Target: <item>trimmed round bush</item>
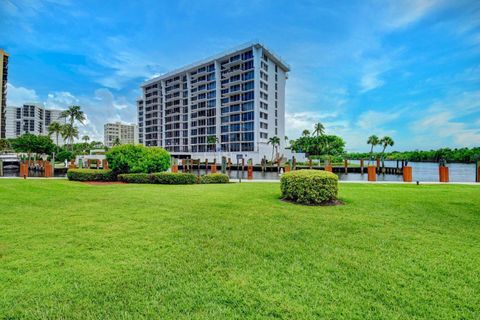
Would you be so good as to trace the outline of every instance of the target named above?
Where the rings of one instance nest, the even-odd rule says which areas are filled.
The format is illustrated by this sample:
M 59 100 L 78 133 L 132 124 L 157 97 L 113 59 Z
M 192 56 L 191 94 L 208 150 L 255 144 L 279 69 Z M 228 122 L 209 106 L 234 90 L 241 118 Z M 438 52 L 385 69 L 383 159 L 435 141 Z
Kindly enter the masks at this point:
M 128 173 L 142 173 L 165 172 L 170 166 L 170 154 L 165 149 L 157 147 L 146 147 L 142 145 L 125 144 L 113 147 L 105 154 L 110 168 L 117 174 Z
M 116 174 L 114 174 L 112 170 L 90 169 L 68 169 L 67 174 L 68 179 L 74 181 L 116 181 Z
M 152 183 L 159 184 L 192 184 L 196 183 L 196 175 L 195 175 L 191 173 L 176 173 L 166 172 L 162 172 L 160 173 L 155 173 L 151 174 L 151 179 Z
M 281 190 L 283 199 L 288 200 L 302 204 L 313 205 L 318 205 L 330 202 L 337 199 L 338 191 L 338 177 L 334 174 L 330 172 L 319 170 L 299 170 L 284 174 L 281 178 Z
M 199 177 L 199 181 L 198 182 L 202 184 L 212 184 L 229 183 L 229 179 L 228 175 L 220 173 L 210 173 L 212 174 L 203 175 Z

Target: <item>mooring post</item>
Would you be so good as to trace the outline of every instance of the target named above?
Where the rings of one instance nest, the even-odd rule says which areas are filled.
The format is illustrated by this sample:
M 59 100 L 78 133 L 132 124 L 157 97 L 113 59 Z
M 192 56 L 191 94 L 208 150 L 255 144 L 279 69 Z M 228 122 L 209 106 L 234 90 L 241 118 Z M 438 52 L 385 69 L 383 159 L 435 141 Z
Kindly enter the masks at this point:
M 345 174 L 348 174 L 348 159 L 344 159 L 344 162 Z
M 439 163 L 439 181 L 442 182 L 446 183 L 449 182 L 449 169 L 446 165 L 446 161 L 443 159 L 441 159 Z
M 412 182 L 412 167 L 408 166 L 404 166 L 406 167 L 403 167 L 403 178 L 404 182 Z
M 221 165 L 221 171 L 224 175 L 226 172 L 226 161 L 227 161 L 225 156 L 222 156 Z
M 476 182 L 480 183 L 480 155 L 477 156 L 476 165 Z
M 213 164 L 211 166 L 211 173 L 216 173 L 217 171 L 217 167 L 216 160 L 214 157 L 213 162 Z
M 293 156 L 292 159 L 292 170 L 296 170 L 297 161 L 296 160 L 295 156 Z
M 361 174 L 364 174 L 364 159 L 360 159 L 360 162 Z
M 368 166 L 368 181 L 373 182 L 377 181 L 376 180 L 376 166 L 372 165 Z
M 265 155 L 261 160 L 261 166 L 262 176 L 265 176 L 266 166 L 266 160 Z
M 250 158 L 247 163 L 248 163 L 247 174 L 247 179 L 249 180 L 253 180 L 253 167 L 252 162 L 253 162 L 251 158 Z

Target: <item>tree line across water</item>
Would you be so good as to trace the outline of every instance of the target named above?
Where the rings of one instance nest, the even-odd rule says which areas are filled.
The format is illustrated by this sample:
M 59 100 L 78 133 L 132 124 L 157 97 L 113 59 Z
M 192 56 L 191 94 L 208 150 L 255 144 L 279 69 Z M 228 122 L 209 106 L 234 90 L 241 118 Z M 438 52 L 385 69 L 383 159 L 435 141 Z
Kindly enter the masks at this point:
M 443 159 L 449 162 L 468 163 L 472 163 L 476 161 L 480 155 L 480 147 L 475 147 L 471 148 L 457 148 L 453 149 L 447 148 L 442 148 L 434 150 L 424 151 L 420 150 L 410 151 L 394 151 L 385 153 L 385 160 L 405 160 L 415 162 L 438 162 Z M 370 153 L 349 153 L 345 156 L 349 159 L 369 159 Z M 374 153 L 374 157 L 380 156 L 380 153 Z

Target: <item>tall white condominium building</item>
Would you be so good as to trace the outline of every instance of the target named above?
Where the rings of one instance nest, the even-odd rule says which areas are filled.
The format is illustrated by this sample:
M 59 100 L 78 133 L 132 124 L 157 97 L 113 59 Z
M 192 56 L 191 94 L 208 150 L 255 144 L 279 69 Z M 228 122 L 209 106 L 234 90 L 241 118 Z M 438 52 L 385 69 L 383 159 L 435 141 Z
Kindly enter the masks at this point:
M 62 110 L 46 109 L 40 104 L 28 103 L 20 107 L 8 106 L 6 110 L 6 138 L 15 138 L 26 133 L 29 133 L 37 135 L 48 135 L 48 126 L 53 122 L 65 123 L 65 119 L 59 117 Z M 62 145 L 65 143 L 60 135 L 57 144 Z M 56 136 L 52 135 L 52 139 L 56 144 Z
M 258 161 L 265 156 L 270 160 L 272 152 L 272 146 L 268 144 L 269 138 L 276 136 L 280 139 L 279 155 L 284 152 L 285 142 L 285 85 L 289 66 L 260 43 L 249 43 L 229 51 L 152 79 L 142 84 L 143 95 L 137 102 L 140 143 L 149 146 L 160 146 L 166 148 L 173 156 L 184 157 L 218 159 L 223 155 L 234 159 L 238 155 Z M 212 136 L 216 137 L 217 144 L 207 143 L 207 139 Z
M 0 49 L 0 138 L 6 138 L 6 100 L 7 90 L 8 68 L 8 63 L 9 55 L 2 49 Z
M 106 123 L 104 126 L 104 145 L 108 147 L 112 147 L 116 143 L 117 139 L 120 144 L 139 144 L 138 129 L 137 125 L 131 124 L 123 124 L 119 122 L 114 123 Z

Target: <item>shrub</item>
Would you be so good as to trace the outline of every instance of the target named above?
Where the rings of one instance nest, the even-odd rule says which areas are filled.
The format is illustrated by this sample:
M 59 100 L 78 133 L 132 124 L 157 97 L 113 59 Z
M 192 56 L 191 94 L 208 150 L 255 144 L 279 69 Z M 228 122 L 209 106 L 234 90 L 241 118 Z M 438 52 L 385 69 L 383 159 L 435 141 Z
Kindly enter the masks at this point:
M 318 170 L 299 170 L 284 174 L 281 178 L 281 188 L 282 196 L 284 199 L 303 204 L 309 204 L 316 205 L 326 203 L 337 199 L 338 189 L 338 178 L 334 173 Z
M 151 174 L 143 173 L 133 173 L 129 174 L 119 174 L 117 177 L 118 180 L 122 182 L 131 183 L 152 183 L 151 180 Z
M 196 175 L 189 173 L 180 173 L 163 172 L 159 173 L 150 173 L 152 174 L 141 173 L 121 174 L 117 176 L 119 181 L 130 183 L 141 183 L 164 184 L 193 184 L 197 182 L 197 178 Z
M 69 169 L 67 172 L 67 176 L 69 180 L 78 181 L 116 181 L 116 176 L 111 170 L 89 169 Z
M 109 166 L 116 174 L 129 173 L 143 173 L 162 172 L 167 170 L 170 165 L 170 154 L 165 149 L 157 147 L 147 147 L 140 145 L 125 144 L 125 145 L 116 146 L 110 149 L 106 154 Z
M 60 162 L 64 162 L 65 160 L 69 161 L 74 158 L 74 157 L 73 153 L 67 150 L 60 150 L 56 155 L 55 160 Z
M 196 183 L 196 175 L 195 175 L 191 173 L 176 173 L 166 172 L 163 172 L 159 173 L 155 173 L 151 174 L 151 183 L 160 184 L 192 184 Z
M 225 183 L 229 183 L 229 178 L 226 174 L 218 173 L 213 173 L 211 174 L 203 175 L 199 177 L 199 183 L 204 184 L 212 184 Z

